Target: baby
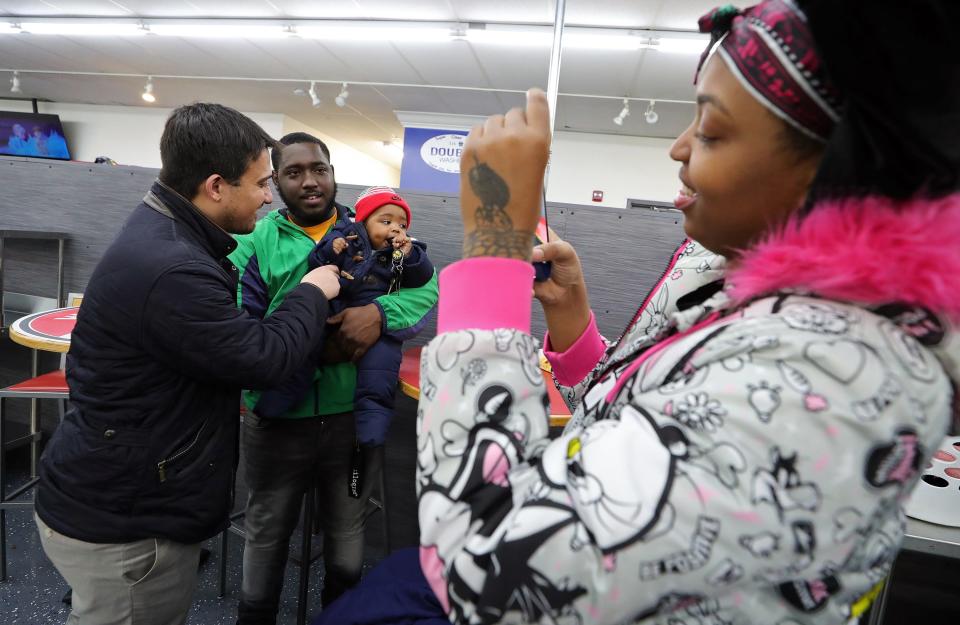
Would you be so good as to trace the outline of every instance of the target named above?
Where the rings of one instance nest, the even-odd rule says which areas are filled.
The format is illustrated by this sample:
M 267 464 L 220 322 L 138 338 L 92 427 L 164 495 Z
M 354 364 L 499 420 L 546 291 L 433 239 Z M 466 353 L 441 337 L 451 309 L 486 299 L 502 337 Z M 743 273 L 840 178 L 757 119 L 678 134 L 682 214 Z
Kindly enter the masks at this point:
M 401 288 L 423 287 L 432 277 L 435 271 L 426 253 L 426 245 L 407 236 L 412 216 L 408 204 L 393 189 L 386 187 L 370 187 L 362 193 L 355 204 L 355 221 L 340 220 L 320 241 L 307 259 L 310 269 L 329 264 L 335 264 L 341 271 L 341 292 L 331 303 L 331 314 L 337 314 L 345 308 L 370 304 L 381 296 L 397 292 Z M 358 441 L 363 447 L 383 444 L 393 414 L 394 396 L 402 354 L 402 339 L 385 332 L 357 363 L 357 377 L 354 405 Z M 278 416 L 301 401 L 311 387 L 315 366 L 311 366 L 279 387 L 263 393 L 254 410 L 261 416 L 268 418 Z M 317 348 L 315 361 L 319 365 L 324 345 Z

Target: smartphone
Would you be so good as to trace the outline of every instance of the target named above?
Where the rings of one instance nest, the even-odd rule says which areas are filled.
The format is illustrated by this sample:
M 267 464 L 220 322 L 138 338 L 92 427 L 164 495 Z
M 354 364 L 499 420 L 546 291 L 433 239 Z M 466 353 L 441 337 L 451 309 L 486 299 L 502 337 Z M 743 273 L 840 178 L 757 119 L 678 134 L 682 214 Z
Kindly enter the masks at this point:
M 541 197 L 541 215 L 534 236 L 534 245 L 549 242 L 549 229 L 547 217 L 545 194 L 543 189 Z M 542 282 L 550 278 L 552 266 L 550 262 L 532 262 L 535 269 L 535 281 Z

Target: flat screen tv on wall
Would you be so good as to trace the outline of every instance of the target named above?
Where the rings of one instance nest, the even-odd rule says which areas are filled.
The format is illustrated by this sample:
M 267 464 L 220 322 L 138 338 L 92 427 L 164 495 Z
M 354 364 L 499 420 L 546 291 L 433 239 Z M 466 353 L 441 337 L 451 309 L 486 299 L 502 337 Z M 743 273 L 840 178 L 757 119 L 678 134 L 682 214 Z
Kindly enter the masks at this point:
M 0 154 L 67 160 L 71 158 L 61 123 L 58 115 L 0 111 Z

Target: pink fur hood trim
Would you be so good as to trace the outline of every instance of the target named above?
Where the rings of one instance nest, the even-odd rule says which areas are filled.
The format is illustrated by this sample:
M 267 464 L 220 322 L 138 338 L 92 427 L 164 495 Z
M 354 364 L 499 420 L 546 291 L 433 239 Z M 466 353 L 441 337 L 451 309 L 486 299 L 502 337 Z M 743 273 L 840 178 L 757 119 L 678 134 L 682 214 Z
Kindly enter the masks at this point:
M 897 202 L 883 197 L 852 198 L 822 202 L 803 218 L 796 218 L 744 254 L 738 268 L 729 274 L 733 298 L 739 301 L 785 289 L 811 292 L 827 298 L 869 304 L 902 302 L 921 305 L 956 321 L 960 320 L 960 193 L 933 200 L 913 200 Z

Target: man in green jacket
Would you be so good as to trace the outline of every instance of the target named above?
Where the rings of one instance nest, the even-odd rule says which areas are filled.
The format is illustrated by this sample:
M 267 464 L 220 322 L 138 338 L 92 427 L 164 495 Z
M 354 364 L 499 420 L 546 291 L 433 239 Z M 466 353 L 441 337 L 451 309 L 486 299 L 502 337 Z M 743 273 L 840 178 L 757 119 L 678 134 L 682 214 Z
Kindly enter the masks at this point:
M 437 302 L 437 275 L 424 286 L 384 296 L 367 306 L 348 308 L 328 320 L 330 330 L 337 329 L 327 342 L 337 345 L 349 361 L 321 366 L 315 371 L 312 392 L 280 418 L 260 418 L 255 411 L 260 392 L 246 392 L 247 411 L 241 440 L 248 495 L 241 599 L 238 610 L 239 625 L 275 624 L 291 535 L 298 522 L 303 494 L 319 474 L 319 519 L 324 539 L 325 580 L 321 595 L 324 606 L 359 581 L 362 563 L 365 505 L 382 468 L 382 447 L 360 453 L 352 414 L 356 371 L 353 364 L 385 332 L 401 340 L 416 335 Z M 285 206 L 260 220 L 252 234 L 238 237 L 238 248 L 230 257 L 240 270 L 238 304 L 254 315 L 269 316 L 307 271 L 307 255 L 334 224 L 351 219 L 350 209 L 336 202 L 336 183 L 327 145 L 307 133 L 291 133 L 279 140 L 283 147 L 272 152 L 273 178 Z M 355 468 L 361 476 L 359 493 L 349 487 Z

